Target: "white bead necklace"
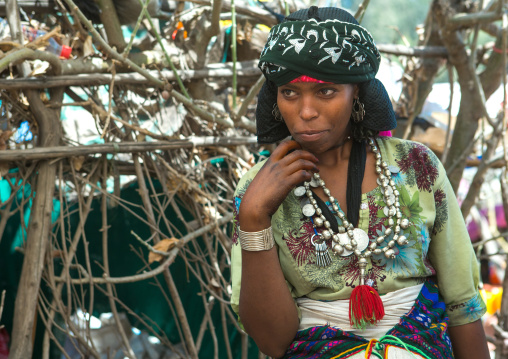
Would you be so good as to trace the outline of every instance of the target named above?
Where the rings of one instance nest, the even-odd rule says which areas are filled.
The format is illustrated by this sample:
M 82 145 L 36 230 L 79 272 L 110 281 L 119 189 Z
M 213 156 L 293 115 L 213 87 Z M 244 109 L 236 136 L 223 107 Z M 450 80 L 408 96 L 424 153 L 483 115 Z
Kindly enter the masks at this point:
M 326 243 L 328 239 L 332 238 L 332 250 L 335 255 L 348 256 L 354 253 L 358 260 L 360 268 L 360 285 L 364 285 L 367 258 L 375 254 L 384 254 L 386 258 L 395 258 L 396 254 L 393 248 L 396 244 L 405 245 L 409 242 L 406 237 L 400 234 L 401 229 L 408 229 L 409 223 L 408 219 L 403 219 L 400 211 L 399 192 L 395 187 L 395 183 L 391 177 L 391 173 L 386 162 L 382 160 L 381 154 L 374 140 L 370 138 L 368 142 L 376 158 L 375 170 L 378 175 L 378 183 L 380 184 L 386 206 L 384 210 L 388 217 L 388 227 L 382 235 L 378 237 L 371 244 L 367 234 L 364 230 L 354 227 L 347 219 L 344 213 L 339 207 L 336 200 L 317 172 L 309 182 L 304 182 L 303 186 L 297 187 L 293 192 L 300 197 L 306 195 L 309 201 L 302 209 L 303 214 L 313 220 L 314 227 L 324 227 L 323 232 L 312 235 L 311 242 L 315 246 L 316 256 L 316 264 L 322 268 L 332 263 Z M 342 224 L 338 226 L 338 233 L 334 233 L 329 222 L 323 214 L 310 188 L 311 187 L 322 187 L 335 214 L 341 219 Z M 393 237 L 382 249 L 378 247 L 393 233 Z

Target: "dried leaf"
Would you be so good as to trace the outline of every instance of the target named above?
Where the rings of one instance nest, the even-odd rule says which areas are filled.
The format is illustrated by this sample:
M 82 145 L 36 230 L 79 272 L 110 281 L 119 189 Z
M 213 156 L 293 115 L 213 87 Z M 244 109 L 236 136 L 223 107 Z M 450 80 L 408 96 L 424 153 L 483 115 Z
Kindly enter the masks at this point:
M 81 169 L 83 164 L 85 160 L 85 156 L 75 156 L 77 157 L 72 157 L 72 161 L 76 171 L 82 170 Z
M 52 253 L 52 258 L 64 258 L 64 252 L 60 250 L 53 250 Z
M 215 278 L 211 278 L 210 283 L 211 286 L 217 289 L 220 289 L 221 288 L 219 284 L 216 280 Z
M 9 173 L 9 169 L 10 169 L 8 164 L 6 163 L 0 163 L 0 179 L 1 179 L 6 175 Z
M 83 44 L 83 53 L 84 57 L 91 56 L 96 53 L 93 47 L 92 38 L 91 36 L 87 36 L 87 37 Z
M 5 131 L 0 130 L 0 150 L 6 150 L 7 146 L 7 142 L 14 132 L 9 130 Z
M 152 247 L 155 249 L 162 252 L 169 252 L 176 244 L 179 240 L 175 238 L 167 238 L 163 239 L 155 245 Z M 165 257 L 161 254 L 152 252 L 150 252 L 148 258 L 149 265 L 155 261 L 161 262 Z

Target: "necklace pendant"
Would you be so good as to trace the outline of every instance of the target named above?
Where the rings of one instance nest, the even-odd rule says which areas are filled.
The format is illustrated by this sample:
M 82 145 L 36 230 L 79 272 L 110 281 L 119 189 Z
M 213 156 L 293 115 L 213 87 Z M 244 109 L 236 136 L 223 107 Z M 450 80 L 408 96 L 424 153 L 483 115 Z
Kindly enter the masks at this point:
M 316 212 L 316 211 L 313 205 L 309 203 L 307 204 L 305 204 L 302 209 L 303 214 L 308 217 L 312 217 Z
M 346 257 L 352 254 L 357 250 L 362 252 L 368 247 L 369 243 L 369 238 L 367 234 L 364 230 L 357 228 L 352 230 L 354 241 L 353 243 L 350 236 L 346 233 L 338 233 L 339 240 L 339 244 L 344 247 L 344 251 L 339 255 Z M 351 250 L 347 249 L 350 245 Z
M 314 177 L 313 176 L 310 182 L 310 186 L 314 188 L 320 187 L 320 179 L 315 177 Z
M 303 186 L 299 186 L 294 189 L 294 193 L 297 197 L 301 197 L 305 195 L 306 193 L 306 188 Z
M 314 238 L 315 236 L 322 237 L 319 235 L 314 234 L 311 239 L 311 243 L 313 244 L 315 248 L 316 260 L 316 265 L 319 267 L 325 267 L 331 264 L 332 261 L 325 241 L 318 241 L 321 239 L 318 239 L 315 243 Z

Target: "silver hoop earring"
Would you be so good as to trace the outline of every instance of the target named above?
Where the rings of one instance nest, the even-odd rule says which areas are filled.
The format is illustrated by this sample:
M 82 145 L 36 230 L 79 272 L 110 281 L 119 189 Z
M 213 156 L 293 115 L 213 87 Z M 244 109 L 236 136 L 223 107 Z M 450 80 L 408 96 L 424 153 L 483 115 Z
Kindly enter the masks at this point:
M 364 104 L 360 102 L 358 98 L 354 98 L 352 112 L 352 117 L 354 122 L 357 123 L 362 122 L 364 118 L 365 112 Z
M 272 114 L 275 120 L 281 122 L 283 121 L 283 119 L 279 109 L 277 103 L 275 103 L 272 110 Z

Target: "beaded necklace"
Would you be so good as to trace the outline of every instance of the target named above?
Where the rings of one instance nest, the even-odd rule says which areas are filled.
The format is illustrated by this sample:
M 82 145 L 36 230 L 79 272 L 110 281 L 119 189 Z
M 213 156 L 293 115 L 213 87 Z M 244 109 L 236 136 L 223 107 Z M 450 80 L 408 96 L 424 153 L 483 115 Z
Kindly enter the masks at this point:
M 399 192 L 396 188 L 389 167 L 382 157 L 374 139 L 370 138 L 368 142 L 376 158 L 375 169 L 378 176 L 378 182 L 381 186 L 385 204 L 384 212 L 388 217 L 389 227 L 369 245 L 370 240 L 366 232 L 350 223 L 318 173 L 314 174 L 310 182 L 304 182 L 303 186 L 297 187 L 293 192 L 299 197 L 307 196 L 308 202 L 302 206 L 302 213 L 313 221 L 314 233 L 311 238 L 311 242 L 315 249 L 317 267 L 326 267 L 332 263 L 326 240 L 332 239 L 332 250 L 335 255 L 346 256 L 353 254 L 357 257 L 360 271 L 359 285 L 353 290 L 352 298 L 356 298 L 358 302 L 356 306 L 350 300 L 350 317 L 351 325 L 357 327 L 363 327 L 368 323 L 374 324 L 384 316 L 384 310 L 378 294 L 370 285 L 365 285 L 365 275 L 368 258 L 374 254 L 382 254 L 389 259 L 395 258 L 396 254 L 393 248 L 396 244 L 405 245 L 409 242 L 406 237 L 400 234 L 401 229 L 409 228 L 409 221 L 402 218 L 399 199 Z M 329 222 L 324 215 L 315 198 L 311 188 L 322 187 L 335 214 L 341 219 L 342 224 L 338 226 L 338 233 L 334 233 Z M 382 249 L 378 247 L 393 233 L 393 237 Z M 370 308 L 363 308 L 363 301 L 373 303 Z M 321 233 L 317 232 L 316 228 L 324 227 Z

